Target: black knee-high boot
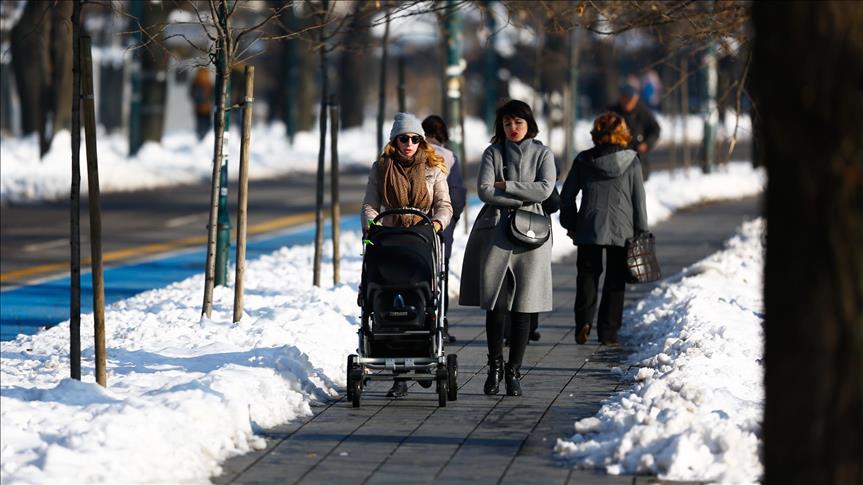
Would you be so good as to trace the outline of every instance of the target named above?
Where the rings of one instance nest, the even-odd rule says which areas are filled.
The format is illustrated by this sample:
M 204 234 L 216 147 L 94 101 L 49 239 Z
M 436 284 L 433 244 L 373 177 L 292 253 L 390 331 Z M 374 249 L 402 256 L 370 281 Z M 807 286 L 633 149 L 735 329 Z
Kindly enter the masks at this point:
M 502 351 L 503 347 L 504 320 L 505 316 L 504 312 L 487 311 L 486 316 L 486 328 L 488 347 L 488 376 L 485 382 L 483 390 L 486 395 L 496 395 L 499 391 L 499 385 L 504 375 Z
M 505 366 L 505 378 L 506 392 L 508 396 L 522 396 L 522 391 L 519 379 L 521 376 L 520 371 L 530 332 L 532 318 L 532 314 L 516 312 L 511 312 L 510 320 L 511 322 L 511 336 L 509 360 Z

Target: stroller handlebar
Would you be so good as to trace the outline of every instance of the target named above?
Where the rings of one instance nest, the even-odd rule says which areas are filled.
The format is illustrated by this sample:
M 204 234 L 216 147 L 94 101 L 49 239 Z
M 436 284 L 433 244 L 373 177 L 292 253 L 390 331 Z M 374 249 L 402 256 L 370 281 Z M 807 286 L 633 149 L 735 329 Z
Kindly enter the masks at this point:
M 428 214 L 421 210 L 417 208 L 413 207 L 404 207 L 398 208 L 388 209 L 381 212 L 374 218 L 373 222 L 377 223 L 379 220 L 388 215 L 410 214 L 422 217 L 425 224 L 432 224 L 432 221 Z

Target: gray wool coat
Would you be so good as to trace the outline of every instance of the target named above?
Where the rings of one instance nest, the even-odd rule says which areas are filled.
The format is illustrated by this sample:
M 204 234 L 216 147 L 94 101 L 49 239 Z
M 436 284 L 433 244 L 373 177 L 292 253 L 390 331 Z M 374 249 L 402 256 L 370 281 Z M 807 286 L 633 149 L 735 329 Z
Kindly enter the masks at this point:
M 554 188 L 556 172 L 552 151 L 539 141 L 528 139 L 519 144 L 505 141 L 509 168 L 505 190 L 494 188 L 494 182 L 504 180 L 501 146 L 496 144 L 488 147 L 482 156 L 477 183 L 479 198 L 485 203 L 477 217 L 467 243 L 464 257 L 460 290 L 459 304 L 491 310 L 497 307 L 517 312 L 530 313 L 550 311 L 552 306 L 551 238 L 539 248 L 529 250 L 510 241 L 507 235 L 508 211 L 519 207 L 537 213 L 542 213 L 541 202 L 548 198 Z
M 601 145 L 580 153 L 576 158 L 564 184 L 561 194 L 561 225 L 573 234 L 576 245 L 588 244 L 597 245 L 624 246 L 626 239 L 633 237 L 635 233 L 648 231 L 645 197 L 641 165 L 637 154 L 634 150 L 606 145 Z M 575 198 L 582 191 L 581 208 L 576 207 Z

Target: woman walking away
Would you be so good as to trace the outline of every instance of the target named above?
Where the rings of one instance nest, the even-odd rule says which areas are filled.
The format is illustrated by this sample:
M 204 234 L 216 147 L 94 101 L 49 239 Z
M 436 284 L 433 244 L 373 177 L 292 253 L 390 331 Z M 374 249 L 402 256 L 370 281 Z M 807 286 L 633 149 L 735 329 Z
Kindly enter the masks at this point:
M 452 218 L 448 226 L 444 229 L 443 234 L 445 245 L 445 269 L 447 276 L 449 273 L 449 262 L 451 255 L 455 228 L 466 204 L 466 190 L 456 155 L 451 151 L 443 146 L 449 141 L 448 130 L 444 121 L 440 116 L 430 115 L 422 121 L 426 142 L 434 148 L 436 153 L 445 159 L 449 171 L 447 181 L 453 212 Z M 449 331 L 448 322 L 445 316 L 445 334 L 449 343 L 453 343 L 457 340 Z M 445 301 L 445 313 L 449 309 L 449 300 L 448 297 Z
M 623 118 L 615 113 L 607 112 L 595 119 L 591 134 L 595 147 L 577 154 L 562 190 L 560 222 L 578 247 L 577 264 L 577 283 L 575 304 L 576 342 L 582 344 L 586 343 L 596 314 L 598 341 L 603 344 L 617 344 L 623 312 L 626 266 L 624 245 L 627 239 L 648 229 L 641 164 L 637 152 L 627 148 L 630 143 L 630 134 Z M 596 312 L 599 280 L 603 272 L 603 251 L 606 257 L 605 279 L 598 316 Z M 581 208 L 576 207 L 575 198 L 582 191 Z
M 428 213 L 438 233 L 448 226 L 453 213 L 447 183 L 447 164 L 423 138 L 421 122 L 411 113 L 397 113 L 390 134 L 390 139 L 377 161 L 372 165 L 363 201 L 361 214 L 363 231 L 367 232 L 369 224 L 382 210 L 405 207 L 414 207 Z M 386 215 L 381 221 L 384 226 L 411 227 L 423 221 L 418 215 Z M 407 381 L 397 378 L 388 393 L 387 397 L 404 397 L 407 393 Z
M 552 310 L 551 238 L 534 249 L 512 241 L 509 234 L 511 213 L 518 208 L 544 217 L 541 204 L 554 191 L 555 167 L 552 151 L 535 139 L 538 129 L 530 107 L 522 101 L 512 100 L 497 109 L 494 135 L 481 160 L 478 178 L 478 194 L 484 205 L 477 216 L 465 250 L 459 301 L 461 305 L 478 306 L 486 310 L 486 328 L 488 343 L 488 377 L 484 386 L 484 394 L 491 395 L 499 393 L 499 383 L 505 374 L 506 395 L 521 396 L 520 371 L 529 335 L 532 314 Z M 504 367 L 503 360 L 504 323 L 508 315 L 511 322 L 509 359 Z

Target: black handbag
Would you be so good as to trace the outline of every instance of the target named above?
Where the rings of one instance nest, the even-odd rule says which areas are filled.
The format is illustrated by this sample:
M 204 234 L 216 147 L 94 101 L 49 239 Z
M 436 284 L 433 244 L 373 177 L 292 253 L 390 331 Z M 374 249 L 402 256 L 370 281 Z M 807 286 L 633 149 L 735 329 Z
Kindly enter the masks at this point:
M 523 209 L 516 209 L 511 211 L 509 216 L 508 235 L 512 242 L 529 249 L 534 249 L 541 246 L 549 239 L 551 231 L 550 222 L 548 216 L 531 212 Z
M 545 213 L 539 214 L 523 209 L 519 208 L 510 210 L 509 216 L 509 223 L 507 226 L 507 233 L 511 242 L 528 249 L 535 249 L 541 246 L 550 238 L 551 232 L 551 225 L 550 218 Z M 501 149 L 503 164 L 504 180 L 508 171 L 508 166 L 506 154 L 506 147 L 502 144 Z
M 626 240 L 625 245 L 627 274 L 626 275 L 626 282 L 632 284 L 653 282 L 661 279 L 661 273 L 660 268 L 655 251 L 655 239 L 653 234 L 649 232 L 642 232 L 633 237 Z

